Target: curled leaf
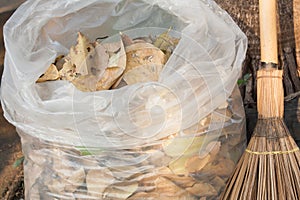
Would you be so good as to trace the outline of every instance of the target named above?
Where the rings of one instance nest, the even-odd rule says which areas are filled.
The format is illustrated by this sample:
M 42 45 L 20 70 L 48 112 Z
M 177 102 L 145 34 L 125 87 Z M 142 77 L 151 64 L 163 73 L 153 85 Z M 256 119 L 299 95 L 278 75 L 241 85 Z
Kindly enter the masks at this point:
M 59 77 L 59 73 L 55 65 L 53 64 L 51 64 L 49 68 L 47 70 L 37 81 L 38 82 L 43 82 L 55 80 L 59 79 L 60 75 Z
M 121 39 L 125 47 L 129 46 L 133 44 L 133 40 L 127 35 L 121 32 L 120 33 Z

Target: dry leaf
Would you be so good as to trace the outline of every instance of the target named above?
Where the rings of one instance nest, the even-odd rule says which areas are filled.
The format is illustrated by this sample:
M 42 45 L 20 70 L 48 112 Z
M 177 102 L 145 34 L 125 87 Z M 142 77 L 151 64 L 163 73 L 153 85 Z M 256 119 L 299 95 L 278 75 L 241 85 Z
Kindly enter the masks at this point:
M 162 177 L 158 177 L 155 181 L 156 189 L 150 193 L 155 193 L 159 194 L 159 199 L 185 200 L 187 199 L 192 200 L 196 199 L 196 198 L 187 192 L 187 191 L 180 187 L 175 184 L 171 181 L 166 178 Z
M 150 155 L 149 160 L 150 163 L 156 166 L 165 166 L 169 164 L 170 161 L 171 163 L 172 158 L 168 156 L 163 152 L 159 150 L 155 150 L 154 152 L 148 154 Z
M 62 69 L 64 64 L 66 61 L 65 60 L 65 56 L 63 55 L 59 55 L 55 60 L 55 62 L 54 63 L 58 70 L 58 71 Z
M 169 33 L 171 29 L 169 29 L 169 30 L 165 32 L 158 36 L 156 40 L 154 42 L 154 46 L 155 46 L 160 49 L 166 54 L 166 58 L 169 59 L 169 58 L 173 52 L 179 42 L 180 39 L 170 36 Z
M 159 176 L 155 174 L 151 174 L 149 175 L 145 175 L 145 177 L 139 181 L 139 191 L 147 192 L 151 192 L 151 191 L 155 190 L 156 187 L 154 182 L 158 177 Z
M 105 190 L 103 194 L 103 199 L 118 200 L 124 200 L 128 198 L 130 196 L 138 189 L 138 183 L 134 182 L 132 183 L 119 183 L 111 185 L 105 189 Z
M 83 166 L 76 164 L 78 162 L 75 160 L 73 160 L 73 158 L 65 152 L 58 149 L 53 149 L 52 152 L 54 153 L 53 158 L 52 164 L 53 174 L 49 175 L 50 177 L 45 178 L 49 181 L 47 184 L 50 190 L 60 192 L 58 191 L 69 192 L 73 192 L 84 183 L 85 176 L 85 172 Z
M 105 70 L 108 66 L 109 60 L 109 53 L 108 53 L 106 48 L 101 44 L 97 43 L 94 43 L 93 47 L 90 48 L 93 49 L 89 52 L 86 58 L 86 62 L 88 70 L 88 74 L 91 75 L 96 76 L 98 79 L 99 80 L 101 76 L 102 76 Z
M 59 73 L 55 65 L 53 64 L 51 64 L 49 68 L 47 70 L 37 81 L 38 82 L 43 82 L 55 80 L 58 80 L 60 76 L 59 77 Z
M 133 39 L 133 43 L 145 42 L 148 43 L 153 44 L 153 40 L 152 40 L 151 36 L 147 36 L 149 37 L 141 37 L 135 38 Z
M 223 179 L 218 176 L 214 177 L 211 181 L 210 179 L 210 182 L 214 188 L 218 191 L 220 191 L 225 187 L 226 183 Z
M 190 173 L 193 173 L 199 171 L 207 165 L 211 158 L 211 157 L 209 154 L 207 155 L 203 158 L 201 158 L 197 155 L 190 158 L 186 161 L 185 166 Z
M 92 44 L 90 44 L 89 40 L 81 33 L 79 31 L 78 35 L 77 42 L 76 46 L 72 46 L 69 53 L 68 58 L 75 67 L 76 69 L 76 73 L 80 74 L 81 75 L 88 75 L 90 70 L 88 65 L 86 61 L 89 53 L 94 51 L 94 48 Z
M 123 78 L 128 85 L 134 84 L 136 83 L 140 83 L 154 81 L 158 81 L 160 73 L 161 73 L 163 66 L 164 65 L 144 65 L 142 66 L 136 67 L 126 72 L 125 73 Z
M 75 72 L 76 68 L 75 65 L 73 65 L 71 61 L 66 61 L 63 66 L 63 68 L 59 71 L 59 75 L 63 81 L 64 80 L 73 81 L 73 79 L 74 79 L 76 75 L 76 70 Z
M 105 90 L 110 88 L 114 85 L 116 87 L 118 86 L 115 84 L 122 75 L 126 67 L 126 56 L 124 46 L 122 42 L 123 41 L 120 41 L 116 43 L 103 44 L 103 46 L 106 50 L 110 56 L 109 55 L 109 60 L 107 64 L 107 66 L 104 72 L 98 82 L 96 87 L 98 92 L 99 89 L 100 90 Z
M 217 160 L 215 160 L 204 167 L 199 173 L 206 176 L 208 175 L 212 175 L 228 177 L 231 174 L 235 167 L 235 163 L 232 160 L 228 159 L 221 158 Z
M 124 75 L 124 79 L 127 84 L 132 84 L 140 82 L 157 81 L 160 73 L 165 63 L 165 56 L 162 51 L 151 44 L 144 42 L 146 43 L 135 43 L 131 45 L 126 47 L 126 58 L 127 56 L 126 69 Z
M 219 109 L 227 109 L 229 105 L 228 101 L 226 101 L 217 108 Z
M 128 165 L 123 165 L 125 166 L 120 166 L 111 168 L 111 170 L 114 176 L 119 178 L 120 179 L 125 179 L 130 177 L 134 175 L 139 173 L 140 172 L 136 166 Z
M 184 155 L 184 156 L 193 155 L 197 154 L 201 148 L 205 139 L 209 139 L 204 136 L 197 136 L 193 137 L 176 137 L 172 139 L 169 139 L 165 141 L 162 142 L 164 152 L 169 156 L 174 157 L 176 157 Z
M 218 194 L 218 193 L 212 185 L 207 183 L 201 182 L 199 182 L 195 184 L 192 187 L 186 188 L 187 191 L 194 195 L 199 197 L 212 196 L 217 196 Z
M 121 32 L 120 33 L 121 39 L 125 47 L 129 46 L 133 44 L 133 40 L 127 35 Z
M 187 176 L 189 173 L 188 169 L 186 168 L 185 164 L 189 158 L 190 157 L 184 156 L 182 156 L 178 158 L 177 159 L 170 162 L 169 165 L 170 170 L 175 174 L 179 175 L 183 175 Z
M 166 178 L 162 177 L 158 177 L 154 182 L 156 187 L 155 191 L 163 196 L 172 197 L 176 197 L 180 196 L 187 193 L 186 192 L 186 191 L 181 188 L 175 184 L 171 181 Z
M 113 183 L 114 183 L 115 179 L 113 175 L 109 169 L 107 168 L 100 167 L 97 169 L 89 170 L 86 177 L 86 184 L 88 192 L 88 194 L 92 196 L 92 197 L 96 197 L 100 199 L 101 199 L 104 191 L 107 187 Z
M 110 43 L 104 44 L 97 43 L 91 44 L 88 40 L 83 34 L 79 33 L 78 36 L 77 43 L 75 47 L 71 47 L 69 55 L 66 57 L 66 61 L 60 71 L 60 75 L 63 80 L 68 80 L 72 82 L 76 87 L 78 89 L 85 92 L 90 92 L 109 89 L 118 79 L 123 73 L 125 69 L 126 65 L 126 58 L 125 49 L 123 45 L 122 41 L 114 43 Z
M 166 175 L 162 175 L 166 178 L 170 180 L 174 183 L 182 188 L 192 187 L 196 182 L 192 177 L 188 176 L 180 176 L 173 174 L 170 174 Z
M 96 77 L 97 76 L 90 75 L 86 75 L 84 76 L 80 76 L 73 78 L 72 82 L 75 87 L 79 90 L 85 92 L 91 92 L 96 91 L 96 88 L 98 81 Z
M 124 78 L 124 74 L 120 76 L 112 86 L 111 89 L 118 89 L 127 85 L 128 84 L 124 81 L 123 76 Z
M 127 57 L 126 71 L 128 71 L 136 67 L 141 66 L 152 64 L 152 65 L 156 65 L 160 66 L 165 64 L 166 60 L 165 59 L 165 55 L 161 50 L 149 43 L 135 43 L 125 48 Z
M 160 199 L 159 196 L 159 194 L 154 192 L 147 193 L 145 192 L 139 192 L 132 195 L 132 196 L 127 199 L 130 200 L 156 200 Z
M 189 135 L 189 134 L 192 135 L 202 133 L 206 131 L 207 131 L 208 128 L 210 123 L 210 116 L 208 116 L 204 118 L 199 121 L 200 122 L 184 130 L 183 131 L 184 134 Z

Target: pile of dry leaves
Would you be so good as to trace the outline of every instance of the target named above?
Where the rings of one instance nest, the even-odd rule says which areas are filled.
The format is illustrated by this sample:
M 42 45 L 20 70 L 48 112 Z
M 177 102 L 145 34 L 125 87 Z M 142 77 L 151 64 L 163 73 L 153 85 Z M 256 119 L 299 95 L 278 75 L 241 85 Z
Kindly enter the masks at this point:
M 233 97 L 217 109 L 190 128 L 176 132 L 158 141 L 154 144 L 147 144 L 129 149 L 124 149 L 116 151 L 99 149 L 98 155 L 77 147 L 67 146 L 55 148 L 59 145 L 47 142 L 35 141 L 28 153 L 27 168 L 33 175 L 28 183 L 29 193 L 33 199 L 46 199 L 52 196 L 69 199 L 114 199 L 118 200 L 161 199 L 199 199 L 203 200 L 218 199 L 241 153 L 239 147 L 244 142 L 240 132 L 244 122 L 234 119 L 235 108 L 233 105 L 238 98 Z M 122 33 L 120 41 L 113 43 L 91 42 L 79 32 L 76 46 L 72 47 L 68 55 L 58 57 L 46 72 L 39 78 L 38 82 L 54 80 L 67 80 L 80 90 L 89 92 L 119 88 L 123 86 L 142 82 L 157 81 L 164 66 L 179 42 L 179 38 L 171 37 L 168 31 L 153 39 L 149 37 L 132 39 Z M 226 124 L 224 128 L 210 131 L 210 123 L 220 126 Z M 138 115 L 140 108 L 136 108 L 137 120 L 145 117 Z M 174 105 L 172 112 L 177 109 Z M 27 140 L 32 143 L 32 138 Z
M 151 36 L 132 39 L 128 36 L 120 32 L 121 37 L 120 41 L 113 43 L 90 42 L 82 33 L 78 33 L 77 45 L 71 47 L 68 55 L 64 56 L 64 55 L 59 56 L 43 75 L 36 82 L 42 82 L 54 80 L 68 80 L 79 90 L 88 92 L 112 89 L 119 88 L 123 86 L 142 82 L 157 81 L 162 70 L 166 62 L 172 53 L 179 41 L 179 38 L 176 38 L 169 35 L 169 31 L 167 31 L 153 39 Z

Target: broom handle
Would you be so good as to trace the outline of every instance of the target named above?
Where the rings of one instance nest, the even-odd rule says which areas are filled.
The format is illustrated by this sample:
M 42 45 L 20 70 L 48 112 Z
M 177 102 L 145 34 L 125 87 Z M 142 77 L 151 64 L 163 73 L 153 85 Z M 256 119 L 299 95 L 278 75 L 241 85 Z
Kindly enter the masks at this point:
M 259 0 L 259 7 L 260 29 L 261 56 L 261 61 L 266 64 L 265 68 L 258 70 L 257 75 L 257 106 L 259 118 L 282 118 L 284 111 L 284 96 L 282 78 L 282 70 L 274 69 L 273 66 L 278 64 L 277 32 L 276 13 L 277 7 L 276 0 Z
M 278 50 L 277 45 L 276 14 L 276 0 L 259 0 L 259 11 L 260 29 L 260 33 L 261 55 L 261 61 L 265 63 L 271 63 L 278 64 Z
M 295 43 L 296 47 L 296 53 L 297 67 L 298 75 L 300 78 L 300 0 L 294 0 L 293 2 L 294 26 Z

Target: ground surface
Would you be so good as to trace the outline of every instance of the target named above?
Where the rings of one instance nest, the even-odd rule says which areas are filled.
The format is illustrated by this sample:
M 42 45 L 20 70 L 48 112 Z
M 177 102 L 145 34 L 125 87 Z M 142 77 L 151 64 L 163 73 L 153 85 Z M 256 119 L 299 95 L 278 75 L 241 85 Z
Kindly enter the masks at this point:
M 20 140 L 16 132 L 14 127 L 7 122 L 3 116 L 3 111 L 0 104 L 0 178 L 0 200 L 14 200 L 21 199 L 23 194 L 21 184 L 22 186 L 22 182 L 23 174 L 22 167 L 14 167 L 13 165 L 15 161 L 22 156 Z M 21 0 L 1 0 L 0 3 L 0 76 L 2 75 L 3 65 L 4 52 L 3 37 L 3 26 L 6 21 L 11 15 L 16 7 L 20 4 Z

